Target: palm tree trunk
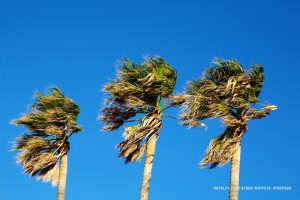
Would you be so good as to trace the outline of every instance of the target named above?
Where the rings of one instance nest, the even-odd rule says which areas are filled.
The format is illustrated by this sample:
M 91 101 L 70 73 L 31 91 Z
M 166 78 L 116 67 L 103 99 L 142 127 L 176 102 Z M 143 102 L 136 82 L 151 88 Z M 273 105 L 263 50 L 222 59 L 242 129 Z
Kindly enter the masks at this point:
M 58 188 L 57 195 L 57 200 L 64 200 L 65 198 L 66 181 L 67 175 L 67 154 L 65 154 L 61 159 L 60 163 L 59 176 Z
M 232 200 L 238 200 L 239 184 L 239 179 L 240 161 L 241 148 L 240 144 L 239 144 L 237 149 L 233 156 L 233 157 L 231 161 L 230 181 L 229 199 Z
M 154 155 L 155 151 L 156 139 L 156 134 L 152 135 L 147 144 L 146 151 L 146 156 L 144 166 L 144 168 L 142 182 L 140 194 L 140 200 L 148 200 L 148 198 L 150 183 L 152 170 Z

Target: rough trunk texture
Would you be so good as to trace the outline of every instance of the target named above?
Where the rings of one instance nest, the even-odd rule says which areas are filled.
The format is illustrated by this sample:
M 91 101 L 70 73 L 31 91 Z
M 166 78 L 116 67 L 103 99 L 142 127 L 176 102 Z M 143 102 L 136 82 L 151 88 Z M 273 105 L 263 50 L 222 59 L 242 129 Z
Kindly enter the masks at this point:
M 156 139 L 156 135 L 152 135 L 148 142 L 146 149 L 146 156 L 144 165 L 144 169 L 143 174 L 142 183 L 140 195 L 140 200 L 148 200 L 148 196 L 150 184 L 152 168 L 153 164 L 154 155 L 155 151 Z
M 57 195 L 57 200 L 64 200 L 65 198 L 66 181 L 67 175 L 67 155 L 68 154 L 64 155 L 61 159 L 60 163 L 59 176 L 58 188 Z
M 239 184 L 239 178 L 240 162 L 241 148 L 240 143 L 231 161 L 230 181 L 229 199 L 232 200 L 238 200 Z

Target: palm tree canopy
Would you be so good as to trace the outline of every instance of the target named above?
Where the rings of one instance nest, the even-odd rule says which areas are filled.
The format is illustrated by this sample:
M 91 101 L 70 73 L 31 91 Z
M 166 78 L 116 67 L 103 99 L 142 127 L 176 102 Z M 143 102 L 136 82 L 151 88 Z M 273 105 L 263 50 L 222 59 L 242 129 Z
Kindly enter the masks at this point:
M 48 94 L 45 95 L 39 92 L 36 93 L 36 100 L 30 108 L 30 112 L 26 113 L 18 119 L 13 120 L 13 123 L 17 125 L 24 125 L 27 129 L 28 133 L 24 134 L 17 138 L 13 147 L 14 150 L 19 150 L 20 152 L 17 156 L 17 162 L 23 166 L 25 173 L 43 180 L 45 182 L 51 181 L 53 185 L 57 185 L 59 168 L 58 165 L 60 158 L 67 153 L 70 148 L 69 145 L 68 139 L 73 133 L 77 133 L 83 129 L 75 123 L 79 114 L 79 107 L 74 101 L 69 98 L 65 97 L 63 93 L 57 88 L 51 88 Z
M 261 91 L 264 81 L 264 75 L 263 77 L 264 68 L 260 65 L 252 65 L 249 71 L 245 71 L 242 65 L 235 59 L 231 60 L 215 59 L 212 67 L 211 67 L 205 71 L 203 77 L 195 81 L 189 82 L 189 86 L 186 90 L 187 99 L 184 105 L 185 111 L 181 117 L 184 125 L 188 125 L 190 127 L 201 126 L 204 124 L 198 121 L 210 118 L 222 117 L 222 122 L 227 128 L 222 135 L 213 139 L 210 144 L 205 157 L 202 162 L 202 167 L 210 163 L 212 168 L 218 164 L 223 165 L 229 161 L 239 143 L 241 138 L 247 129 L 247 122 L 251 119 L 258 119 L 269 115 L 270 111 L 275 110 L 277 106 L 269 105 L 265 105 L 262 109 L 258 110 L 255 106 L 259 101 L 258 97 Z
M 117 145 L 120 152 L 120 156 L 126 158 L 126 162 L 129 162 L 141 159 L 144 152 L 145 146 L 152 134 L 157 134 L 162 125 L 160 118 L 161 112 L 171 106 L 170 101 L 176 82 L 177 75 L 175 70 L 163 59 L 159 57 L 146 57 L 143 64 L 137 64 L 127 59 L 122 60 L 118 66 L 118 70 L 116 79 L 105 85 L 104 90 L 109 96 L 106 100 L 106 106 L 102 109 L 102 113 L 99 117 L 105 124 L 103 130 L 110 131 L 117 129 L 125 123 L 129 121 L 134 121 L 129 119 L 134 117 L 138 114 L 144 114 L 143 118 L 139 120 L 139 123 L 135 126 L 131 126 L 127 127 L 124 133 L 124 141 Z M 176 104 L 173 102 L 172 106 Z

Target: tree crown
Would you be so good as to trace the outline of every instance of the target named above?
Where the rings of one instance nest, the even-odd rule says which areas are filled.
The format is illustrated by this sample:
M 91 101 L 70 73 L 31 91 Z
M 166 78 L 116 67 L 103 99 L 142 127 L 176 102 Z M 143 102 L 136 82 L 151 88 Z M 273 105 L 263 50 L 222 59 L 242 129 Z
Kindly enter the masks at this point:
M 104 91 L 110 95 L 106 100 L 106 105 L 102 110 L 100 118 L 104 123 L 105 125 L 103 129 L 106 131 L 111 131 L 116 129 L 123 125 L 124 123 L 132 121 L 138 121 L 138 124 L 134 126 L 129 126 L 125 129 L 123 141 L 117 145 L 121 157 L 126 158 L 126 162 L 130 162 L 140 160 L 144 153 L 146 145 L 151 137 L 157 136 L 162 125 L 161 117 L 163 111 L 178 103 L 174 101 L 171 104 L 171 99 L 176 81 L 176 72 L 166 61 L 159 57 L 146 57 L 143 64 L 136 64 L 128 59 L 125 59 L 120 62 L 116 79 L 105 85 Z M 144 116 L 140 119 L 134 120 L 128 120 L 139 114 Z
M 260 65 L 252 65 L 249 71 L 245 71 L 242 65 L 235 59 L 231 60 L 215 59 L 212 66 L 205 71 L 203 77 L 197 80 L 189 82 L 189 86 L 186 90 L 186 94 L 188 98 L 184 105 L 185 111 L 182 117 L 184 120 L 184 124 L 189 125 L 192 127 L 196 120 L 203 120 L 209 118 L 226 117 L 222 119 L 226 126 L 234 126 L 237 121 L 244 117 L 242 121 L 246 121 L 257 118 L 261 118 L 269 114 L 270 109 L 271 110 L 275 108 L 272 106 L 266 106 L 263 110 L 259 111 L 255 108 L 255 104 L 259 102 L 259 98 L 258 97 L 261 91 L 264 81 L 264 75 L 263 77 L 264 68 Z M 196 125 L 200 125 L 197 122 Z
M 27 129 L 28 133 L 24 134 L 17 138 L 13 147 L 14 150 L 19 150 L 20 152 L 17 156 L 17 162 L 23 166 L 25 172 L 32 176 L 37 176 L 38 179 L 42 179 L 45 183 L 51 181 L 53 185 L 56 185 L 58 180 L 58 169 L 59 171 L 58 163 L 61 157 L 66 154 L 70 150 L 68 139 L 73 133 L 77 133 L 83 129 L 75 123 L 79 114 L 79 106 L 72 100 L 64 96 L 64 94 L 56 87 L 50 89 L 48 94 L 44 94 L 39 92 L 36 93 L 36 101 L 30 106 L 30 111 L 22 116 L 18 119 L 13 120 L 13 123 L 17 125 L 24 125 Z
M 201 126 L 205 125 L 200 121 L 210 118 L 216 118 L 221 117 L 226 129 L 223 134 L 213 139 L 210 143 L 205 156 L 200 165 L 205 166 L 209 163 L 212 169 L 219 164 L 223 165 L 231 159 L 248 127 L 247 122 L 252 119 L 259 119 L 265 117 L 271 113 L 269 112 L 278 108 L 273 105 L 265 105 L 259 111 L 255 106 L 260 101 L 258 97 L 261 91 L 264 81 L 263 73 L 265 69 L 260 65 L 252 65 L 249 71 L 245 71 L 242 65 L 235 59 L 231 60 L 215 59 L 212 66 L 206 70 L 201 78 L 195 81 L 189 82 L 189 86 L 186 90 L 185 94 L 187 97 L 184 106 L 184 112 L 181 117 L 183 121 L 182 124 L 190 127 Z
M 176 72 L 166 61 L 159 57 L 146 57 L 144 63 L 140 64 L 134 63 L 128 59 L 125 59 L 120 62 L 118 66 L 118 70 L 116 79 L 105 85 L 104 90 L 109 96 L 106 100 L 106 107 L 102 109 L 102 114 L 100 118 L 106 125 L 103 130 L 109 131 L 114 130 L 122 126 L 124 122 L 140 113 L 148 114 L 154 112 L 160 113 L 162 111 L 168 106 L 168 100 L 172 95 L 176 82 Z

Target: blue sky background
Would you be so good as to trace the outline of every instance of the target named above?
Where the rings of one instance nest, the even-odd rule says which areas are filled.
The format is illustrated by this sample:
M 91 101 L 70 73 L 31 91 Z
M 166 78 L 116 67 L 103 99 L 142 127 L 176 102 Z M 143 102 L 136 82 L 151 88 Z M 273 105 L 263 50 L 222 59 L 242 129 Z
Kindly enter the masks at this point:
M 84 127 L 84 131 L 72 137 L 67 184 L 67 199 L 77 200 L 90 199 L 138 199 L 143 166 L 143 162 L 125 165 L 123 161 L 117 157 L 117 150 L 113 148 L 121 139 L 123 128 L 110 134 L 100 132 L 101 125 L 96 119 L 103 101 L 102 85 L 114 77 L 116 61 L 126 56 L 139 63 L 145 55 L 161 55 L 178 71 L 177 93 L 183 90 L 187 80 L 198 78 L 215 57 L 236 58 L 246 66 L 260 62 L 265 68 L 266 81 L 260 97 L 263 103 L 267 101 L 278 105 L 278 110 L 265 119 L 251 122 L 247 133 L 243 140 L 240 179 L 240 186 L 291 186 L 293 191 L 240 191 L 240 200 L 261 199 L 296 199 L 299 194 L 299 139 L 299 90 L 300 22 L 300 2 L 287 0 L 266 1 L 262 0 L 242 1 L 232 0 L 224 1 L 168 1 L 156 0 L 150 1 L 138 0 L 118 1 L 114 0 L 106 1 L 30 1 L 0 0 L 0 85 L 1 89 L 0 112 L 0 195 L 3 200 L 38 199 L 51 200 L 55 199 L 57 189 L 22 174 L 22 168 L 16 165 L 14 160 L 15 152 L 10 152 L 11 142 L 25 129 L 9 125 L 10 120 L 19 116 L 26 111 L 26 106 L 33 101 L 33 92 L 37 90 L 43 91 L 49 86 L 54 85 L 58 86 L 82 107 L 79 122 Z M 212 186 L 228 186 L 230 165 L 212 170 L 200 169 L 198 165 L 211 138 L 221 133 L 223 129 L 219 120 L 208 120 L 208 131 L 199 128 L 191 130 L 182 127 L 173 119 L 164 119 L 164 126 L 157 144 L 150 195 L 151 200 L 166 200 L 227 199 L 228 191 L 214 191 Z M 178 114 L 177 110 L 171 110 L 170 114 Z

